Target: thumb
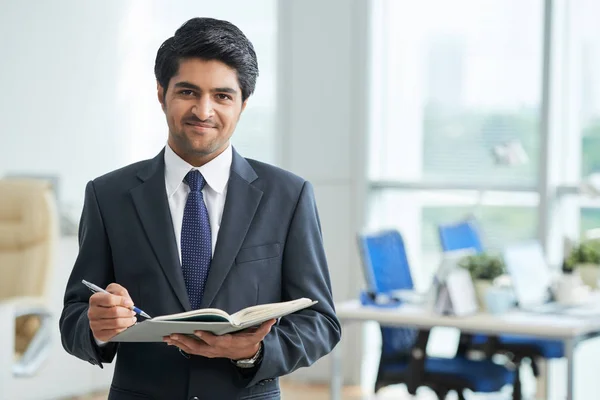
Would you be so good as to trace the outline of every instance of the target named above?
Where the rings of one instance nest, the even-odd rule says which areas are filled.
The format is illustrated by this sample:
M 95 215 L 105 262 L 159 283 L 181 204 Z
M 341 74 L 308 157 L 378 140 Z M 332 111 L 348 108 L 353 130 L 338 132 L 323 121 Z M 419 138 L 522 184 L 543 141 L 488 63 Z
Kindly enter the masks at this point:
M 272 327 L 277 321 L 276 319 L 272 319 L 263 323 L 262 327 L 265 332 L 268 333 L 269 333 Z
M 133 302 L 126 288 L 116 283 L 112 283 L 107 286 L 106 290 L 110 293 L 121 298 L 120 304 L 118 305 L 125 307 L 129 307 L 133 306 Z

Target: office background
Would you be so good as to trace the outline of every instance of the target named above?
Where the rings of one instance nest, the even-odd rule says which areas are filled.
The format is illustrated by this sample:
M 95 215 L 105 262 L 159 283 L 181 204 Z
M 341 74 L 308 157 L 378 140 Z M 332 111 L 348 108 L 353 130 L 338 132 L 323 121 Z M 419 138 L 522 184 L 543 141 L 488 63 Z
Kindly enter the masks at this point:
M 600 171 L 600 38 L 595 17 L 600 14 L 600 2 L 593 0 L 492 0 L 420 1 L 396 0 L 210 1 L 198 0 L 158 1 L 0 1 L 0 86 L 4 90 L 0 100 L 0 175 L 50 177 L 56 184 L 62 234 L 50 290 L 54 312 L 59 313 L 64 280 L 76 251 L 72 237 L 81 210 L 85 183 L 98 175 L 156 154 L 166 142 L 166 126 L 156 97 L 153 64 L 157 48 L 182 22 L 196 15 L 228 19 L 240 27 L 255 45 L 261 70 L 257 86 L 232 141 L 241 154 L 278 165 L 309 179 L 315 186 L 336 301 L 356 298 L 363 281 L 355 235 L 365 229 L 392 227 L 403 231 L 417 287 L 426 288 L 441 258 L 434 227 L 477 211 L 488 247 L 495 249 L 522 239 L 539 239 L 552 266 L 561 264 L 564 238 L 578 239 L 583 232 L 600 226 L 600 201 L 582 191 L 594 183 L 593 174 Z M 55 372 L 29 380 L 39 391 L 34 398 L 55 398 L 51 393 L 102 389 L 111 368 L 99 371 L 62 355 L 60 366 L 51 358 L 44 367 Z M 345 383 L 370 385 L 376 365 L 379 332 L 371 326 L 345 329 Z M 577 382 L 585 393 L 600 393 L 600 384 L 592 379 L 600 347 L 592 341 L 581 346 Z M 519 166 L 496 166 L 490 149 L 513 138 L 522 143 L 530 162 Z M 309 369 L 297 371 L 290 380 L 321 383 L 328 381 L 329 359 L 325 358 Z M 558 391 L 562 390 L 561 363 L 552 366 Z M 59 378 L 66 371 L 81 378 L 76 382 Z M 453 333 L 446 331 L 438 342 L 441 349 Z M 10 379 L 5 371 L 0 371 L 0 381 Z

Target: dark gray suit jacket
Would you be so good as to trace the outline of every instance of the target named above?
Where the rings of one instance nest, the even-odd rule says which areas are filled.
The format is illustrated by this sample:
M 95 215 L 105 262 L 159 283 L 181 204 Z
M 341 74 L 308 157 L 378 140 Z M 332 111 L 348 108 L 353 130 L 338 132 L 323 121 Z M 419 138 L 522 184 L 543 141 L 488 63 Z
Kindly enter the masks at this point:
M 163 151 L 156 158 L 128 166 L 91 181 L 87 185 L 79 235 L 80 251 L 67 285 L 60 325 L 63 346 L 72 355 L 99 366 L 116 358 L 116 366 L 109 396 L 111 400 L 145 399 L 279 399 L 278 377 L 311 364 L 332 350 L 341 338 L 341 328 L 335 314 L 327 265 L 323 247 L 319 220 L 311 184 L 292 174 L 267 164 L 243 158 L 234 151 L 226 201 L 214 255 L 201 307 L 216 307 L 231 313 L 252 305 L 290 300 L 302 297 L 318 300 L 318 305 L 281 319 L 263 341 L 264 356 L 259 366 L 249 371 L 240 370 L 229 359 L 209 359 L 198 356 L 184 357 L 175 347 L 160 343 L 110 343 L 102 347 L 97 346 L 91 334 L 87 312 L 90 293 L 80 280 L 85 279 L 104 288 L 113 281 L 127 288 L 136 306 L 155 316 L 190 310 L 166 194 Z

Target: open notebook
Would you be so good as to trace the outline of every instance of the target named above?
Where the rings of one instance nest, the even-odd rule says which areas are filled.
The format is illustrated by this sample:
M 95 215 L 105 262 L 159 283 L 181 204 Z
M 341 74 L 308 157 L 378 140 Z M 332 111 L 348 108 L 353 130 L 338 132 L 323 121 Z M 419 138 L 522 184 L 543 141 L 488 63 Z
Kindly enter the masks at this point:
M 271 319 L 276 319 L 309 307 L 317 303 L 307 298 L 303 298 L 292 301 L 266 304 L 249 307 L 230 315 L 222 310 L 210 308 L 194 310 L 187 312 L 156 317 L 137 323 L 129 328 L 113 337 L 110 342 L 163 342 L 163 337 L 174 333 L 185 334 L 192 334 L 198 330 L 211 332 L 218 335 L 234 332 L 258 325 Z

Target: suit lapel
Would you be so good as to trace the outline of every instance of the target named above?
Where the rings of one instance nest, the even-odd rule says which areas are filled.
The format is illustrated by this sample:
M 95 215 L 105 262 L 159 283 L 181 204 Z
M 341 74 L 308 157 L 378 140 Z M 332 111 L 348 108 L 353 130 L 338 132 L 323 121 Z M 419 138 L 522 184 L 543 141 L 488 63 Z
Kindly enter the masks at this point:
M 169 205 L 166 192 L 165 183 L 164 149 L 158 156 L 151 160 L 148 168 L 141 170 L 137 176 L 144 182 L 130 191 L 138 214 L 151 245 L 167 279 L 183 308 L 187 311 L 191 309 L 182 273 Z
M 210 306 L 222 285 L 234 262 L 236 256 L 242 244 L 260 202 L 263 192 L 251 184 L 258 176 L 247 161 L 234 150 L 231 171 L 228 184 L 227 195 L 224 207 L 221 225 L 219 230 L 215 252 L 211 264 L 210 270 L 201 304 L 202 308 Z

